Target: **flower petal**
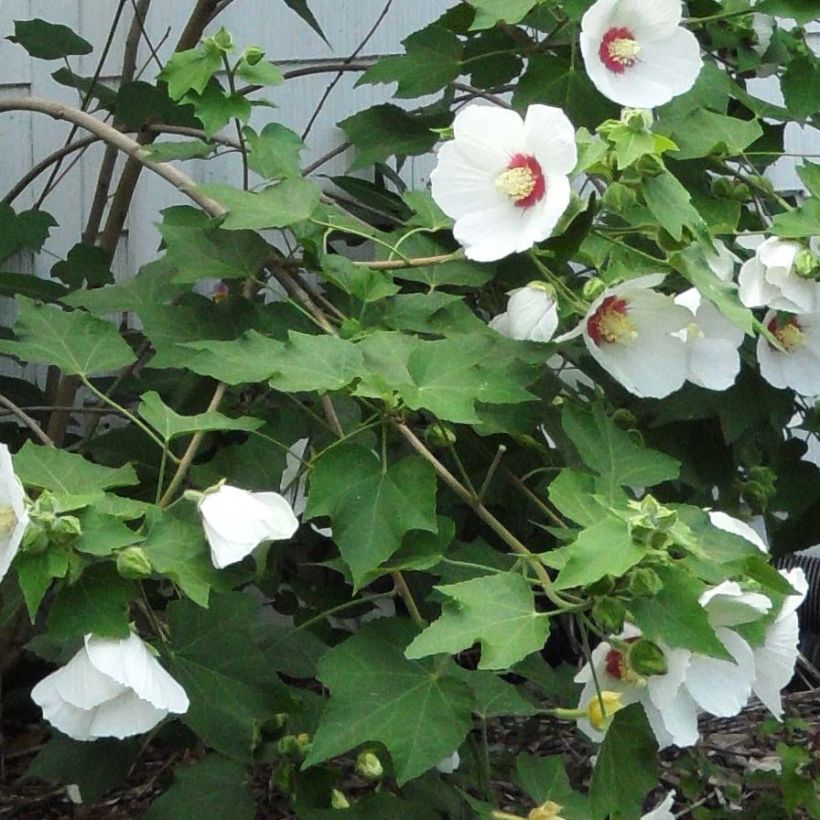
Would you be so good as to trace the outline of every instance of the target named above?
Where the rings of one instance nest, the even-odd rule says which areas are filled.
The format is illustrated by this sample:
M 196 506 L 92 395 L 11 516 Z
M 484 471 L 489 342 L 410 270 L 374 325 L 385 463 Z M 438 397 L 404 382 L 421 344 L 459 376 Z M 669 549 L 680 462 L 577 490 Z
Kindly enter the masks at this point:
M 575 139 L 575 129 L 562 109 L 535 103 L 528 108 L 524 122 L 525 140 L 528 152 L 534 155 L 546 176 L 558 175 L 567 176 L 577 165 L 577 151 Z
M 145 733 L 153 728 L 167 716 L 168 710 L 159 709 L 138 697 L 135 692 L 128 690 L 118 697 L 101 705 L 93 711 L 93 716 L 90 726 L 90 733 L 94 738 L 111 737 L 121 739 Z

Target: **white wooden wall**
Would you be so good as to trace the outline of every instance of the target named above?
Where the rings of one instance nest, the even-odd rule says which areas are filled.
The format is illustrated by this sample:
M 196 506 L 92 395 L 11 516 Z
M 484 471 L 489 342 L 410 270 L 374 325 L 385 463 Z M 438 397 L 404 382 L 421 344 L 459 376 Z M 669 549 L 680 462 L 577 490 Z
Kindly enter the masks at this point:
M 337 62 L 357 48 L 383 9 L 386 0 L 311 0 L 311 5 L 333 47 L 329 47 L 280 0 L 236 0 L 217 22 L 231 30 L 239 47 L 257 43 L 284 69 L 322 61 Z M 31 60 L 22 48 L 4 39 L 13 32 L 13 20 L 37 17 L 71 26 L 95 46 L 94 54 L 70 60 L 73 70 L 84 76 L 93 74 L 118 0 L 0 0 L 0 95 L 6 97 L 31 94 L 77 104 L 77 92 L 58 85 L 50 76 L 62 63 Z M 39 259 L 17 265 L 18 271 L 31 264 L 41 276 L 78 241 L 92 198 L 102 147 L 94 146 L 84 156 L 44 205 L 59 222 Z M 0 195 L 9 189 L 27 168 L 64 144 L 69 127 L 39 115 L 16 113 L 0 115 Z M 143 173 L 115 263 L 117 278 L 133 274 L 141 265 L 155 257 L 159 236 L 155 225 L 160 209 L 184 199 L 150 174 Z M 358 75 L 348 72 L 338 83 L 308 138 L 307 163 L 340 143 L 344 137 L 335 124 L 351 113 L 391 98 L 390 86 L 354 86 Z M 373 57 L 398 51 L 401 39 L 439 16 L 451 4 L 451 0 L 394 0 L 390 11 L 360 56 Z M 301 132 L 333 74 L 319 74 L 291 80 L 267 93 L 278 109 L 258 108 L 254 118 L 256 125 L 275 119 Z M 194 0 L 154 0 L 146 27 L 162 58 L 168 58 Z M 186 163 L 186 170 L 200 182 L 236 179 L 238 159 L 233 155 L 217 161 Z M 116 86 L 131 9 L 129 3 L 101 77 L 107 83 Z M 790 126 L 787 150 L 820 152 L 818 132 Z M 412 185 L 423 186 L 430 168 L 429 159 L 410 163 L 405 174 Z M 777 184 L 785 189 L 797 186 L 793 161 L 785 160 L 774 173 Z M 17 208 L 31 207 L 47 174 L 14 203 Z M 324 173 L 344 172 L 351 157 L 348 152 L 325 166 Z M 761 80 L 757 92 L 777 99 L 777 80 Z M 0 300 L 0 324 L 8 325 L 13 307 L 8 300 Z M 148 63 L 148 51 L 143 45 L 139 65 Z M 146 76 L 153 77 L 157 68 L 150 64 Z

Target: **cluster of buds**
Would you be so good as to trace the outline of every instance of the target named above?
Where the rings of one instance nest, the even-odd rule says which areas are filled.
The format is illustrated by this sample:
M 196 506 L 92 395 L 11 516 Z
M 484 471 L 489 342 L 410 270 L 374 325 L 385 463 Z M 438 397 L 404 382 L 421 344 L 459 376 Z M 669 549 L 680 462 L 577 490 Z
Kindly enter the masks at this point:
M 637 541 L 655 550 L 667 550 L 674 542 L 671 531 L 678 521 L 678 516 L 676 512 L 663 506 L 652 495 L 647 495 L 639 502 L 634 501 L 629 503 L 630 508 L 635 511 L 629 520 L 633 538 Z

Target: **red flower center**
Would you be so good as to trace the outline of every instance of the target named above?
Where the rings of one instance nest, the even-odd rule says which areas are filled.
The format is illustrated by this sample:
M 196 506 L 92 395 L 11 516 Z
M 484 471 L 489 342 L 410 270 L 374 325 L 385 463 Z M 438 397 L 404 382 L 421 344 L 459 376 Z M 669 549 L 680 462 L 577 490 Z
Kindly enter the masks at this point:
M 606 654 L 606 670 L 607 674 L 614 678 L 619 680 L 623 679 L 626 673 L 626 661 L 622 653 L 617 650 L 613 649 Z
M 601 42 L 599 53 L 600 58 L 608 70 L 618 74 L 624 73 L 627 68 L 631 68 L 637 62 L 640 46 L 631 30 L 624 27 L 610 28 L 605 34 Z
M 633 339 L 636 334 L 635 324 L 628 315 L 628 304 L 626 300 L 613 296 L 607 296 L 594 314 L 587 321 L 587 331 L 589 336 L 599 348 L 603 343 L 616 343 L 625 339 Z
M 540 165 L 533 155 L 515 154 L 511 159 L 506 169 L 495 179 L 496 188 L 511 199 L 516 207 L 529 208 L 541 200 L 546 192 L 547 184 Z
M 786 353 L 805 344 L 805 335 L 797 318 L 792 316 L 782 320 L 775 317 L 768 323 L 768 329 L 778 340 L 786 351 Z

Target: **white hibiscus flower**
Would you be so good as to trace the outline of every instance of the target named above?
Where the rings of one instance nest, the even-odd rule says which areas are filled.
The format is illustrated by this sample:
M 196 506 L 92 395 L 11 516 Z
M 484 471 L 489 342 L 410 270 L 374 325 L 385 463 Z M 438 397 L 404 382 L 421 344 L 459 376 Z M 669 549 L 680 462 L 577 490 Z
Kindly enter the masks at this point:
M 455 220 L 454 237 L 464 247 L 467 258 L 479 261 L 493 261 L 527 249 L 549 237 L 570 202 L 569 174 L 578 162 L 574 128 L 561 109 L 540 105 L 530 106 L 523 120 L 515 111 L 474 103 L 461 110 L 453 121 L 454 138 L 439 149 L 437 165 L 431 176 L 432 196 L 445 213 Z
M 780 570 L 782 574 L 794 589 L 796 594 L 787 596 L 777 616 L 768 629 L 762 646 L 754 648 L 755 678 L 752 691 L 757 697 L 777 718 L 781 718 L 783 711 L 780 693 L 791 681 L 798 656 L 799 630 L 797 611 L 803 602 L 808 592 L 808 582 L 802 569 L 795 568 L 790 570 Z
M 820 283 L 799 276 L 795 268 L 797 257 L 803 249 L 799 242 L 771 237 L 757 247 L 755 256 L 742 265 L 739 277 L 739 296 L 743 304 L 748 308 L 764 307 L 794 313 L 810 313 L 820 309 Z
M 680 331 L 679 336 L 686 344 L 688 355 L 688 369 L 687 380 L 699 386 L 713 390 L 726 390 L 734 384 L 741 366 L 738 350 L 744 340 L 744 333 L 727 319 L 711 302 L 702 298 L 697 288 L 692 288 L 674 298 L 676 304 L 686 307 L 692 313 L 693 319 L 684 331 Z
M 219 569 L 241 561 L 263 542 L 289 539 L 299 527 L 298 521 L 289 503 L 280 494 L 273 492 L 251 492 L 228 485 L 222 485 L 217 489 L 204 495 L 198 505 L 206 537 L 210 546 L 212 562 Z
M 738 536 L 748 541 L 758 548 L 762 553 L 769 553 L 769 548 L 763 537 L 751 525 L 720 511 L 709 511 L 708 516 L 712 525 L 717 528 Z M 754 519 L 752 523 L 765 529 L 765 524 L 761 515 Z
M 459 767 L 461 762 L 459 753 L 457 750 L 449 756 L 438 762 L 435 767 L 440 773 L 447 774 L 453 774 Z
M 714 240 L 715 251 L 706 254 L 706 260 L 710 269 L 721 281 L 730 282 L 734 280 L 736 266 L 742 261 L 729 249 L 723 241 L 719 240 Z
M 29 516 L 26 505 L 26 497 L 22 486 L 14 471 L 11 457 L 8 447 L 4 444 L 0 444 L 0 581 L 5 576 L 19 548 L 29 523 Z
M 508 302 L 507 311 L 497 316 L 490 322 L 490 326 L 502 335 L 512 339 L 539 342 L 549 342 L 556 332 L 558 325 L 557 305 L 551 291 L 544 283 L 536 281 L 524 287 L 511 292 Z
M 802 395 L 815 396 L 820 394 L 820 311 L 786 317 L 780 316 L 773 309 L 764 318 L 763 323 L 782 345 L 782 350 L 777 349 L 762 335 L 758 338 L 757 355 L 761 375 L 772 386 L 782 389 L 791 389 Z
M 686 343 L 676 335 L 691 323 L 692 315 L 688 309 L 675 304 L 672 298 L 652 290 L 664 280 L 660 274 L 637 278 L 607 290 L 592 304 L 585 317 L 573 331 L 559 338 L 558 342 L 582 335 L 587 348 L 595 360 L 629 391 L 640 397 L 662 398 L 678 390 L 684 383 L 689 372 L 689 354 Z
M 149 731 L 170 713 L 183 714 L 188 710 L 189 702 L 185 691 L 165 670 L 139 637 L 133 632 L 128 638 L 117 640 L 86 635 L 83 646 L 68 663 L 39 682 L 31 692 L 32 699 L 42 709 L 44 718 L 63 733 L 76 740 L 86 741 L 104 737 L 124 738 Z
M 636 108 L 651 108 L 662 105 L 693 87 L 703 65 L 698 42 L 694 34 L 680 26 L 682 15 L 681 0 L 597 0 L 582 18 L 581 48 L 588 75 L 601 93 L 618 104 Z

